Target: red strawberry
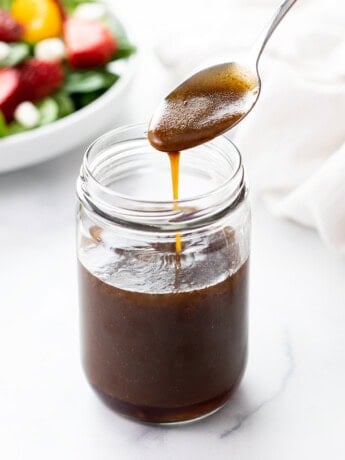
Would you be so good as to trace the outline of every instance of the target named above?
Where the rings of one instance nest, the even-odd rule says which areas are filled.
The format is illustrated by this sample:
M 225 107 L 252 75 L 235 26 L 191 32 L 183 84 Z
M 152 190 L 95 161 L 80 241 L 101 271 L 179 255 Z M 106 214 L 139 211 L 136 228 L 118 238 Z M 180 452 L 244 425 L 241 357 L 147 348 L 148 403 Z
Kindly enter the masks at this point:
M 17 105 L 22 101 L 21 97 L 20 82 L 20 74 L 18 70 L 14 68 L 4 68 L 0 70 L 0 110 L 3 114 L 6 120 L 7 121 L 11 121 L 13 117 L 13 114 Z
M 50 94 L 59 88 L 63 81 L 64 75 L 60 63 L 54 62 L 43 61 L 33 58 L 28 60 L 18 67 L 20 72 L 21 90 L 25 99 L 26 100 L 35 101 L 44 97 Z
M 24 28 L 13 19 L 6 11 L 0 10 L 0 41 L 9 42 L 14 42 L 20 40 L 22 37 L 24 32 Z
M 97 20 L 93 21 L 84 21 L 79 19 L 71 18 L 66 21 L 64 27 L 64 35 L 67 48 L 68 59 L 71 66 L 75 68 L 84 68 L 97 66 L 105 64 L 110 59 L 117 49 L 117 44 L 115 39 L 107 28 L 102 22 Z

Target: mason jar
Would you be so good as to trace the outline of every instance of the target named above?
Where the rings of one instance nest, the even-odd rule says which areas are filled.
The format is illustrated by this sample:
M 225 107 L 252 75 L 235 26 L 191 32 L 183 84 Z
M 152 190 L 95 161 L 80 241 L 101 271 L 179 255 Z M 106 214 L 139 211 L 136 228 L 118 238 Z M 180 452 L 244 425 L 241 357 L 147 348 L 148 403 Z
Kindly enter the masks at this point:
M 247 309 L 248 264 L 250 241 L 250 214 L 243 168 L 239 151 L 226 137 L 219 137 L 205 144 L 181 153 L 180 166 L 180 198 L 176 202 L 172 198 L 169 156 L 153 149 L 148 142 L 144 124 L 116 129 L 97 139 L 86 152 L 77 185 L 78 199 L 77 226 L 82 355 L 83 366 L 89 383 L 102 400 L 117 412 L 142 421 L 162 423 L 176 423 L 199 418 L 214 412 L 227 402 L 240 382 L 246 365 L 248 324 Z

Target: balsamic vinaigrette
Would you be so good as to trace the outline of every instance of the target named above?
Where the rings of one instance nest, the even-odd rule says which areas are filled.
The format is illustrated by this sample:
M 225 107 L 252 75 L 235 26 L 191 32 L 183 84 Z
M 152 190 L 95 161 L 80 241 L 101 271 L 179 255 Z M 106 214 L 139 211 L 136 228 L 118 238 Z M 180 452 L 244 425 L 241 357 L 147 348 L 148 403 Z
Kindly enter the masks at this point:
M 233 274 L 215 285 L 189 291 L 162 293 L 137 292 L 116 287 L 103 281 L 79 263 L 79 275 L 81 314 L 83 366 L 90 384 L 105 403 L 118 412 L 140 420 L 152 422 L 175 422 L 196 418 L 214 411 L 225 403 L 239 384 L 245 367 L 247 354 L 247 295 L 248 263 L 246 262 Z M 211 263 L 220 264 L 231 256 L 221 237 L 214 243 L 222 248 L 217 251 L 212 247 L 208 247 L 209 277 L 213 277 Z M 196 279 L 201 269 L 205 272 L 205 266 L 194 266 L 193 272 Z
M 175 245 L 176 257 L 171 259 L 171 243 L 160 243 L 160 234 L 148 253 L 138 252 L 132 236 L 128 235 L 128 247 L 113 250 L 108 255 L 109 262 L 94 268 L 92 251 L 107 251 L 101 236 L 96 238 L 90 249 L 80 252 L 79 278 L 81 313 L 83 365 L 89 382 L 103 401 L 118 412 L 142 421 L 168 423 L 190 420 L 212 413 L 226 403 L 239 383 L 245 369 L 247 353 L 247 299 L 248 265 L 243 249 L 248 243 L 249 223 L 242 224 L 240 233 L 230 226 L 230 219 L 213 227 L 213 233 L 203 229 L 202 236 L 184 242 L 184 253 L 180 234 L 176 235 Z M 217 66 L 217 71 L 202 71 L 172 92 L 152 118 L 148 135 L 149 142 L 157 149 L 168 153 L 171 169 L 174 209 L 178 209 L 180 151 L 203 143 L 227 130 L 245 115 L 246 108 L 256 91 L 256 83 L 250 75 L 234 64 Z M 174 272 L 176 283 L 170 283 Z
M 208 141 L 230 129 L 247 114 L 253 103 L 257 99 L 259 84 L 257 77 L 248 69 L 236 63 L 227 63 L 205 69 L 195 74 L 180 85 L 169 94 L 155 112 L 150 122 L 148 134 L 149 141 L 155 149 L 165 152 L 176 152 L 197 146 Z

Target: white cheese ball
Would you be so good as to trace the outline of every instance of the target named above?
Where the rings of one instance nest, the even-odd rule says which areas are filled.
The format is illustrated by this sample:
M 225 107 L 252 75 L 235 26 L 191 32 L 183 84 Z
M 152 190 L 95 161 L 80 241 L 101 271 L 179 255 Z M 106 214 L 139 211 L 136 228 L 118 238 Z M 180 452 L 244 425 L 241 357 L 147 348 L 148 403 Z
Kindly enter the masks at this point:
M 90 21 L 103 19 L 106 14 L 106 7 L 104 4 L 100 3 L 85 3 L 78 5 L 74 11 L 73 16 L 81 20 Z
M 14 113 L 14 117 L 16 121 L 17 121 L 22 125 L 27 128 L 32 128 L 38 125 L 40 117 L 40 113 L 36 107 L 32 102 L 26 101 L 18 105 Z
M 46 39 L 41 41 L 36 44 L 34 52 L 36 58 L 41 60 L 48 61 L 54 61 L 52 62 L 60 61 L 64 59 L 66 55 L 66 51 L 64 42 L 58 38 L 52 38 Z
M 7 43 L 0 41 L 0 61 L 5 59 L 9 56 L 11 49 L 9 45 Z

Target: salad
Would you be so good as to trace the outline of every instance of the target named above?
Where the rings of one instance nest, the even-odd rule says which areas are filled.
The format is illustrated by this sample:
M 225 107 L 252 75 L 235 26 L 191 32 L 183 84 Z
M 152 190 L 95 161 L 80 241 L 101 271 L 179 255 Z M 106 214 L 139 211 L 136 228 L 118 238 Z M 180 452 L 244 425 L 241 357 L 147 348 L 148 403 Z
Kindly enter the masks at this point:
M 88 105 L 110 88 L 121 77 L 114 71 L 118 60 L 128 58 L 136 49 L 128 40 L 124 29 L 107 7 L 106 3 L 94 0 L 0 0 L 0 138 L 36 128 L 51 123 Z

